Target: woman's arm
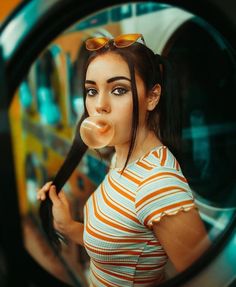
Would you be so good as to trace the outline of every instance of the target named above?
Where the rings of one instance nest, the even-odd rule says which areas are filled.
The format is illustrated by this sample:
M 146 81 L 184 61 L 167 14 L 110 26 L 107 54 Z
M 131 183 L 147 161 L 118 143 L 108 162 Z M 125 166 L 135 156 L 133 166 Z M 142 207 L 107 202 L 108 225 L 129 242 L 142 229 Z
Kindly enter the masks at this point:
M 60 191 L 57 195 L 55 186 L 49 182 L 42 188 L 38 191 L 37 198 L 40 200 L 45 200 L 47 191 L 52 202 L 52 210 L 54 221 L 54 228 L 61 233 L 70 239 L 78 244 L 83 245 L 83 235 L 84 225 L 81 223 L 74 220 L 71 215 L 70 206 L 69 202 L 65 195 L 63 191 Z
M 159 222 L 153 222 L 153 229 L 154 233 L 159 240 L 170 260 L 178 272 L 182 271 L 192 264 L 196 260 L 197 260 L 204 251 L 209 247 L 210 243 L 206 230 L 197 210 L 195 208 L 191 210 L 186 212 L 182 211 L 175 215 L 167 216 L 169 215 L 164 216 Z

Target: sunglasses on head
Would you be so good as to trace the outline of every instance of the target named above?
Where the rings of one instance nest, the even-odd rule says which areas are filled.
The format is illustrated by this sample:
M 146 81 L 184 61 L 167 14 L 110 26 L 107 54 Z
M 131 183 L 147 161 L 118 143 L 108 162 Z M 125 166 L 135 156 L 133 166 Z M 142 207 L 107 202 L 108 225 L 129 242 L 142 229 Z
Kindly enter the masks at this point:
M 92 38 L 88 39 L 85 41 L 86 49 L 90 51 L 95 51 L 100 49 L 107 45 L 111 40 L 113 44 L 113 45 L 118 48 L 125 48 L 130 46 L 136 42 L 140 39 L 141 39 L 143 44 L 145 45 L 145 41 L 142 34 L 123 34 L 118 36 L 113 39 L 106 37 L 100 37 Z

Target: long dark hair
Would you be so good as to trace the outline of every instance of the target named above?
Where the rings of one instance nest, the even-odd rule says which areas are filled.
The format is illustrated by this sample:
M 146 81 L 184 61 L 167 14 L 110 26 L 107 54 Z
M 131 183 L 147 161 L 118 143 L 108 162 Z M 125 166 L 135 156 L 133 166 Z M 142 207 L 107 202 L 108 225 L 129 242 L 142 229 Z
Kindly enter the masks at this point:
M 62 165 L 56 175 L 54 179 L 52 184 L 56 186 L 56 192 L 59 193 L 62 188 L 81 160 L 83 156 L 87 149 L 87 147 L 82 140 L 80 136 L 79 130 L 80 122 L 77 126 L 75 136 L 70 149 Z M 61 241 L 66 241 L 67 239 L 61 234 L 54 229 L 53 225 L 52 202 L 48 195 L 46 199 L 40 203 L 39 214 L 43 230 L 49 242 L 52 246 L 55 251 L 59 250 L 61 246 Z M 82 117 L 81 120 L 82 122 Z

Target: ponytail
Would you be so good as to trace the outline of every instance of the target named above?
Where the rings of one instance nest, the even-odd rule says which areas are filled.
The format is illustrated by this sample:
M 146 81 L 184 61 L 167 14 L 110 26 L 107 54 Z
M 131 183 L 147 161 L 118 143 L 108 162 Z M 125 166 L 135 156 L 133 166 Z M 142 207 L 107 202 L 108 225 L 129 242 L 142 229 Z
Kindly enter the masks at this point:
M 87 149 L 87 147 L 81 139 L 79 131 L 80 125 L 84 117 L 82 117 L 76 128 L 76 133 L 70 149 L 61 167 L 57 173 L 54 179 L 52 184 L 56 186 L 56 190 L 57 194 L 58 194 L 75 169 L 77 165 L 78 165 Z M 66 240 L 62 235 L 55 230 L 53 224 L 52 203 L 51 199 L 47 196 L 46 200 L 41 202 L 39 210 L 39 214 L 43 230 L 50 244 L 51 244 L 55 251 L 59 250 L 61 246 L 61 240 Z
M 182 122 L 182 112 L 179 91 L 177 87 L 176 75 L 175 74 L 172 66 L 168 60 L 162 56 L 156 54 L 156 63 L 159 65 L 161 74 L 161 83 L 162 89 L 160 101 L 158 105 L 159 115 L 159 135 L 161 140 L 170 150 L 180 162 L 181 156 L 181 144 Z

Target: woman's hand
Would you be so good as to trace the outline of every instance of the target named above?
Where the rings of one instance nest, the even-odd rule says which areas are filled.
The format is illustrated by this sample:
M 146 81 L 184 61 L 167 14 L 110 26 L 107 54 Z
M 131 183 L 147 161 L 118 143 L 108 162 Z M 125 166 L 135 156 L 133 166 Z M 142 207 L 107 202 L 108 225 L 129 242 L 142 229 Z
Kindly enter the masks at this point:
M 39 190 L 37 195 L 37 199 L 43 201 L 47 198 L 47 192 L 52 202 L 52 212 L 54 220 L 54 228 L 58 231 L 65 235 L 67 235 L 68 229 L 73 222 L 73 221 L 70 210 L 70 206 L 68 201 L 63 191 L 60 191 L 57 195 L 55 185 L 52 185 L 52 182 L 48 182 Z
M 52 211 L 54 219 L 54 228 L 60 232 L 66 235 L 70 226 L 72 225 L 73 221 L 71 214 L 70 207 L 68 200 L 65 195 L 64 191 L 60 191 L 57 195 L 56 190 L 56 186 L 52 185 L 49 190 L 49 196 L 53 204 L 52 209 Z
M 54 228 L 58 231 L 66 236 L 78 244 L 83 245 L 83 237 L 84 225 L 81 223 L 74 220 L 71 215 L 70 206 L 68 199 L 67 200 L 65 193 L 61 190 L 57 195 L 55 185 L 52 185 L 52 182 L 48 182 L 37 192 L 37 199 L 43 201 L 45 200 L 48 194 L 52 202 L 52 210 L 54 221 Z

